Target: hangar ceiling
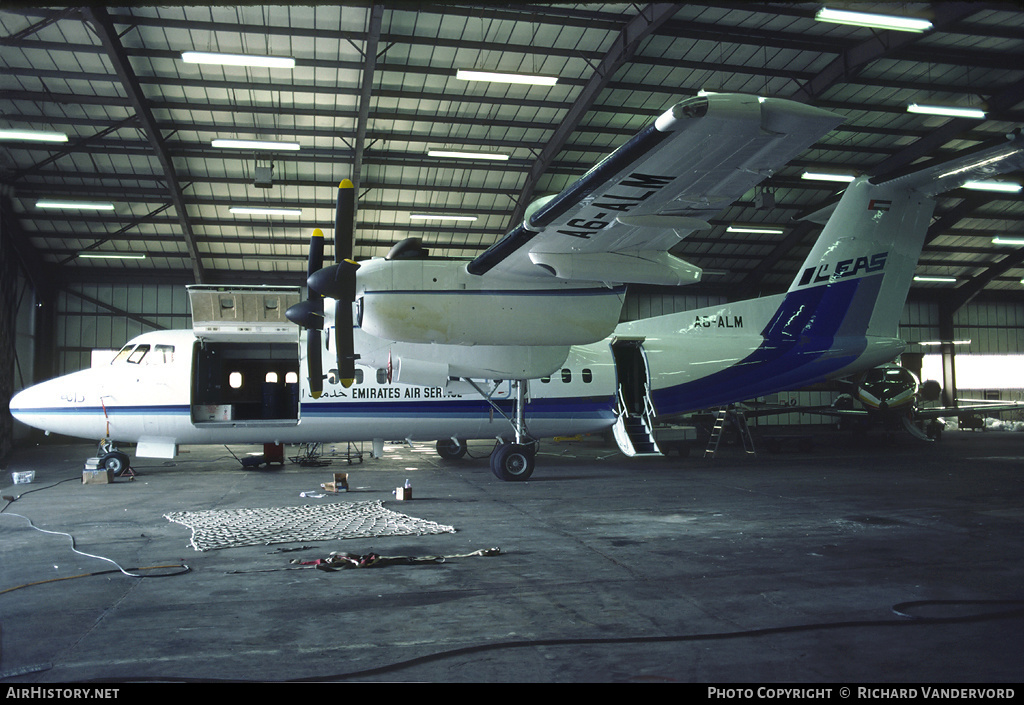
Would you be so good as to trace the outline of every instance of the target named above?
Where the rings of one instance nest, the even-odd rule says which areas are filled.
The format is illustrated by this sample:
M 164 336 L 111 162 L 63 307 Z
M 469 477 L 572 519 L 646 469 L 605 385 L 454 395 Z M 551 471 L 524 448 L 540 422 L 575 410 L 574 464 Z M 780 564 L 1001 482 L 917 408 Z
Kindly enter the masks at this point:
M 333 231 L 336 184 L 346 177 L 358 187 L 356 259 L 383 255 L 400 239 L 420 236 L 433 255 L 472 258 L 516 224 L 530 200 L 563 188 L 676 101 L 704 91 L 739 92 L 795 99 L 836 111 L 846 122 L 715 219 L 713 226 L 682 241 L 673 252 L 707 270 L 697 291 L 743 296 L 784 290 L 818 230 L 797 218 L 829 203 L 843 184 L 803 179 L 804 171 L 881 174 L 1001 138 L 1024 123 L 1024 13 L 1017 4 L 955 3 L 855 3 L 858 10 L 929 18 L 934 25 L 921 34 L 817 22 L 818 4 L 689 2 L 682 4 L 491 5 L 427 4 L 19 7 L 0 10 L 0 129 L 29 128 L 66 133 L 67 142 L 0 141 L 0 199 L 17 257 L 34 281 L 52 286 L 89 281 L 303 284 L 308 237 L 315 227 Z M 958 190 L 941 198 L 917 274 L 956 278 L 955 282 L 915 284 L 915 294 L 964 304 L 980 293 L 1018 300 L 1024 293 L 1024 247 L 993 242 L 994 237 L 1024 237 L 1022 194 Z M 181 56 L 190 51 L 293 57 L 293 69 L 189 64 Z M 460 68 L 557 77 L 554 85 L 522 85 L 457 79 Z M 910 103 L 983 109 L 982 119 L 910 114 Z M 65 210 L 38 207 L 53 199 L 109 203 L 113 210 Z M 229 149 L 214 140 L 284 141 L 289 147 Z M 294 215 L 236 214 L 228 209 L 239 206 L 289 209 Z M 773 226 L 772 233 L 726 233 L 731 224 Z M 82 254 L 144 254 L 144 259 L 84 258 Z M 458 159 L 431 155 L 439 150 L 476 154 Z M 1021 184 L 1024 173 L 1000 177 Z

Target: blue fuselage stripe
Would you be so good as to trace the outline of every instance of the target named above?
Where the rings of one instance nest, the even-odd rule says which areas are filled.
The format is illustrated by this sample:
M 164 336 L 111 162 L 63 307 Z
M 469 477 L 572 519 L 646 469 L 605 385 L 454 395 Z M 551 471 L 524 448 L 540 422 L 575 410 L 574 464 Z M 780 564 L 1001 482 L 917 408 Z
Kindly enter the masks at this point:
M 869 315 L 880 287 L 881 274 L 793 291 L 787 294 L 777 312 L 762 332 L 763 342 L 753 353 L 729 368 L 699 379 L 654 391 L 651 396 L 659 415 L 667 415 L 732 403 L 741 399 L 751 399 L 793 386 L 804 386 L 832 374 L 855 361 L 867 349 L 862 317 Z M 843 330 L 857 330 L 858 335 L 846 337 Z M 847 318 L 852 315 L 858 320 L 848 324 Z

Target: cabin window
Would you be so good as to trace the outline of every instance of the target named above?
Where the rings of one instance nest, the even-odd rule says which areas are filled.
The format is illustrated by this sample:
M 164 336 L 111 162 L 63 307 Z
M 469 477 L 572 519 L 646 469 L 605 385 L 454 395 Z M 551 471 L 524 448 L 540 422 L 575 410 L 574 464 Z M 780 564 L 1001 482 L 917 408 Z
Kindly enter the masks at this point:
M 127 358 L 127 362 L 134 364 L 140 364 L 150 350 L 150 345 L 138 345 Z
M 388 382 L 387 377 L 388 376 L 387 369 L 377 369 L 376 374 L 376 379 L 378 384 L 385 384 Z
M 570 368 L 563 368 L 561 374 L 562 382 L 567 384 L 572 382 L 572 374 Z
M 285 384 L 296 384 L 298 381 L 298 374 L 295 372 L 287 372 L 285 378 Z
M 591 383 L 593 378 L 592 370 L 588 368 L 584 368 L 581 373 L 582 377 L 582 381 L 585 383 Z
M 547 376 L 545 377 L 540 378 L 540 381 L 545 384 L 547 384 L 551 382 L 551 376 Z
M 279 380 L 278 375 L 276 372 L 271 371 L 266 374 L 265 381 L 266 383 L 277 384 Z
M 231 372 L 229 376 L 229 384 L 232 389 L 239 389 L 242 387 L 243 381 L 242 373 L 237 371 L 235 372 Z

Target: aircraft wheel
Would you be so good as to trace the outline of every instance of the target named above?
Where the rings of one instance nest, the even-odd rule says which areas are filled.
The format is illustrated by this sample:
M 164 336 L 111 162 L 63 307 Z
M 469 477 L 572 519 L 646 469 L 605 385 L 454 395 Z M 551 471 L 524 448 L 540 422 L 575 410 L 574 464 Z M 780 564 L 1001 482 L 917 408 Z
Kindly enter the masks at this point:
M 535 466 L 535 458 L 534 451 L 529 446 L 516 444 L 502 444 L 495 449 L 490 457 L 491 469 L 497 478 L 504 481 L 525 481 L 531 476 Z
M 101 458 L 101 464 L 104 469 L 110 471 L 115 477 L 119 477 L 130 468 L 130 459 L 125 453 L 118 451 L 113 451 L 108 453 Z
M 457 441 L 449 438 L 438 440 L 436 446 L 436 451 L 441 458 L 447 460 L 457 460 L 462 458 L 467 452 L 467 447 L 466 443 L 462 441 Z

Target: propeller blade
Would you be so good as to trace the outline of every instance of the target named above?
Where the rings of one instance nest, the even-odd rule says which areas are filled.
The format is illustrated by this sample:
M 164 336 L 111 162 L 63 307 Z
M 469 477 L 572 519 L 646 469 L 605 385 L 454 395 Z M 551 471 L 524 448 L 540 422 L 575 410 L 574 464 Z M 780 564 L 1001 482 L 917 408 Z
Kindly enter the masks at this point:
M 336 207 L 335 232 L 335 262 L 339 263 L 346 260 L 351 260 L 353 256 L 354 236 L 355 189 L 352 181 L 344 178 L 339 185 Z
M 316 282 L 327 289 L 317 287 L 316 290 L 336 300 L 335 311 L 335 340 L 340 383 L 347 388 L 355 382 L 355 361 L 358 357 L 354 351 L 352 308 L 356 293 L 356 271 L 359 265 L 353 261 L 355 214 L 355 189 L 352 180 L 343 179 L 339 185 L 336 208 L 335 237 L 335 264 L 323 278 L 332 278 L 329 282 Z
M 344 387 L 348 388 L 354 383 L 355 375 L 355 360 L 359 357 L 354 352 L 352 306 L 351 300 L 337 300 L 335 311 L 335 331 L 339 380 Z
M 286 318 L 307 330 L 307 372 L 311 395 L 315 400 L 322 395 L 323 383 L 322 352 L 322 338 L 321 333 L 324 323 L 324 298 L 310 287 L 307 292 L 307 299 L 286 309 Z M 310 242 L 307 266 L 307 277 L 321 269 L 323 265 L 324 235 L 320 229 L 314 229 Z
M 307 367 L 309 375 L 309 383 L 311 395 L 314 399 L 318 399 L 322 395 L 323 389 L 322 358 L 322 348 L 321 331 L 317 329 L 311 329 L 307 331 Z
M 310 242 L 307 266 L 307 277 L 323 267 L 324 239 L 324 235 L 321 229 L 315 229 L 312 234 Z

